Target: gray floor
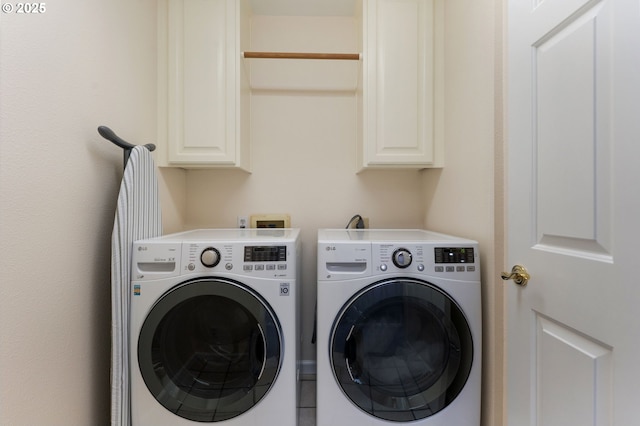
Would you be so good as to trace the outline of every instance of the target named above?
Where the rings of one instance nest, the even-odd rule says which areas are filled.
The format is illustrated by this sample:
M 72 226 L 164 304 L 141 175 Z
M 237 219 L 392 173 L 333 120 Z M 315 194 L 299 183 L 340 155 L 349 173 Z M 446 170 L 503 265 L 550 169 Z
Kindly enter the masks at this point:
M 316 384 L 315 380 L 302 380 L 302 387 L 300 399 L 300 419 L 299 426 L 315 426 L 316 422 Z

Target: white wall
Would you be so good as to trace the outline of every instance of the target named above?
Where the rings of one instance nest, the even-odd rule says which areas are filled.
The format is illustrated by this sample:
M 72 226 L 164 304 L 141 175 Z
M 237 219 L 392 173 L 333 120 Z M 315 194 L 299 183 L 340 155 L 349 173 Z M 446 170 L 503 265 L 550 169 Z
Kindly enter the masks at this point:
M 83 1 L 58 0 L 46 3 L 46 12 L 40 15 L 0 14 L 0 425 L 96 425 L 109 423 L 110 297 L 110 239 L 117 193 L 122 172 L 122 153 L 118 148 L 101 138 L 95 130 L 99 124 L 109 125 L 124 138 L 136 143 L 154 142 L 156 130 L 156 2 L 152 0 L 87 0 Z
M 463 0 L 446 0 L 445 5 L 445 34 L 443 71 L 445 76 L 444 101 L 445 167 L 441 170 L 427 170 L 424 175 L 426 212 L 425 221 L 426 228 L 476 239 L 480 244 L 483 290 L 483 425 L 502 425 L 504 344 L 503 299 L 502 284 L 497 271 L 502 265 L 502 178 L 502 102 L 501 95 L 502 63 L 501 1 L 485 0 L 470 2 Z

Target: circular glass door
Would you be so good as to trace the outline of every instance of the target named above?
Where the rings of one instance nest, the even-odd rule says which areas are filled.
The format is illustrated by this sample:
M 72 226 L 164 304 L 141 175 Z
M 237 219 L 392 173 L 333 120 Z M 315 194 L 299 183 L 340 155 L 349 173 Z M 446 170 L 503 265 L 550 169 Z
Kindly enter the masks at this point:
M 437 287 L 423 281 L 403 278 L 385 280 L 367 287 L 349 300 L 342 308 L 334 323 L 330 340 L 330 358 L 335 379 L 347 397 L 358 407 L 371 415 L 381 419 L 400 422 L 408 422 L 428 417 L 442 410 L 456 398 L 464 386 L 470 373 L 473 359 L 473 346 L 470 328 L 463 312 L 453 299 Z
M 164 407 L 180 417 L 199 422 L 219 422 L 240 415 L 253 407 L 268 393 L 280 370 L 282 337 L 280 325 L 271 308 L 259 295 L 238 282 L 219 278 L 209 278 L 188 281 L 170 290 L 157 301 L 143 323 L 138 342 L 138 363 L 143 378 L 149 390 Z

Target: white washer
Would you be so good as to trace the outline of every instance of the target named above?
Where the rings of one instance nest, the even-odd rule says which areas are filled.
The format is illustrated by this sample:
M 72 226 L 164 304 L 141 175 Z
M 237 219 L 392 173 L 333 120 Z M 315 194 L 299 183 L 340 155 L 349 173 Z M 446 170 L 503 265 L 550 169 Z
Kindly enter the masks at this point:
M 325 229 L 318 232 L 317 388 L 317 426 L 353 425 L 372 426 L 407 424 L 425 426 L 480 426 L 482 336 L 480 266 L 477 242 L 421 230 L 363 230 Z
M 297 305 L 299 301 L 300 251 L 299 229 L 214 229 L 192 231 L 134 242 L 132 259 L 132 292 L 130 334 L 132 426 L 190 426 L 210 422 L 226 426 L 261 424 L 296 425 L 300 384 L 298 378 L 299 321 Z

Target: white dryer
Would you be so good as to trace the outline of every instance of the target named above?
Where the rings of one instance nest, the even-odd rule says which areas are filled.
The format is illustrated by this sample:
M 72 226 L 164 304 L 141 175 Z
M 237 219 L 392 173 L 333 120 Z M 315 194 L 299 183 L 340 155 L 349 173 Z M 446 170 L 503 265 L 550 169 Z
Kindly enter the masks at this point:
M 374 426 L 406 424 L 425 426 L 480 426 L 482 328 L 480 268 L 478 242 L 421 230 L 366 230 L 326 229 L 318 231 L 317 388 L 317 426 L 351 425 Z
M 297 353 L 299 344 L 299 321 L 297 305 L 300 297 L 300 242 L 298 229 L 218 229 L 192 231 L 134 242 L 132 259 L 132 290 L 130 338 L 132 426 L 191 426 L 208 422 L 228 426 L 260 424 L 296 425 L 299 390 Z

